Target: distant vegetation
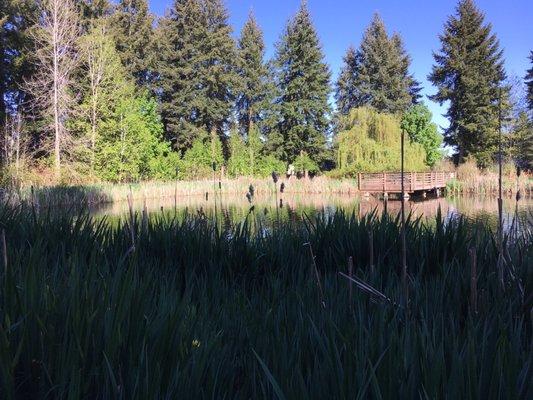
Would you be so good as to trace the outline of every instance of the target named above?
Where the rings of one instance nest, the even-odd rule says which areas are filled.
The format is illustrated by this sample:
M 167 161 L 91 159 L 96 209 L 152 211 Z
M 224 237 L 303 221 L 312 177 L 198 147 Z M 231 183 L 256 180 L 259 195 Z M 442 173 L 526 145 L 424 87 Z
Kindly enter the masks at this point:
M 0 6 L 0 162 L 2 186 L 38 184 L 80 184 L 204 178 L 211 176 L 213 167 L 230 177 L 245 176 L 263 177 L 276 172 L 314 173 L 328 172 L 335 177 L 348 177 L 360 171 L 397 170 L 400 127 L 407 132 L 408 168 L 414 170 L 434 169 L 442 157 L 442 140 L 455 152 L 454 163 L 474 159 L 478 167 L 486 170 L 496 159 L 500 121 L 504 135 L 504 158 L 524 170 L 530 169 L 533 156 L 532 112 L 533 66 L 526 74 L 524 82 L 511 82 L 505 75 L 502 50 L 484 15 L 471 0 L 459 0 L 454 14 L 447 19 L 441 36 L 442 48 L 435 53 L 435 63 L 429 78 L 438 91 L 430 99 L 450 106 L 446 115 L 450 123 L 441 136 L 420 96 L 421 86 L 410 70 L 411 60 L 399 33 L 389 33 L 381 16 L 375 14 L 357 47 L 352 45 L 346 52 L 337 82 L 331 82 L 331 72 L 324 60 L 324 51 L 305 1 L 281 33 L 273 59 L 266 60 L 263 33 L 252 12 L 235 41 L 228 20 L 228 12 L 222 0 L 175 0 L 165 16 L 157 18 L 151 14 L 146 0 L 95 1 L 83 0 L 4 0 Z M 328 100 L 334 91 L 335 107 Z

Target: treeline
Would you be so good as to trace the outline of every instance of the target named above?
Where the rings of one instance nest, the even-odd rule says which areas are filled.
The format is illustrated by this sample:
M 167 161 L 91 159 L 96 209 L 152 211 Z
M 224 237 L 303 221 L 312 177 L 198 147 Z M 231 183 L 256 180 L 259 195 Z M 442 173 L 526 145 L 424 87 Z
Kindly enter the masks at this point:
M 206 177 L 215 169 L 224 168 L 230 176 L 248 175 L 265 176 L 273 171 L 284 172 L 288 170 L 312 172 L 335 170 L 334 175 L 345 176 L 361 171 L 397 169 L 401 128 L 409 134 L 407 169 L 416 170 L 433 167 L 441 158 L 441 141 L 455 149 L 457 163 L 473 157 L 481 168 L 491 164 L 497 155 L 500 127 L 505 134 L 505 155 L 522 168 L 530 168 L 533 155 L 532 123 L 533 89 L 533 66 L 528 72 L 524 82 L 511 86 L 504 72 L 503 55 L 496 37 L 473 0 L 460 0 L 454 14 L 447 19 L 429 79 L 438 89 L 432 100 L 450 105 L 447 115 L 450 123 L 442 138 L 420 96 L 421 87 L 410 71 L 410 59 L 399 34 L 389 34 L 382 19 L 376 13 L 357 48 L 349 47 L 337 82 L 332 86 L 330 71 L 305 1 L 281 33 L 273 60 L 266 60 L 262 30 L 252 13 L 235 40 L 223 0 L 175 0 L 165 17 L 157 18 L 149 12 L 147 0 L 121 0 L 115 5 L 106 0 L 4 0 L 0 5 L 0 82 L 1 160 L 3 177 L 20 177 L 32 170 L 54 182 L 99 180 L 116 181 Z M 332 90 L 337 104 L 334 108 L 329 101 Z M 520 93 L 525 84 L 528 93 Z

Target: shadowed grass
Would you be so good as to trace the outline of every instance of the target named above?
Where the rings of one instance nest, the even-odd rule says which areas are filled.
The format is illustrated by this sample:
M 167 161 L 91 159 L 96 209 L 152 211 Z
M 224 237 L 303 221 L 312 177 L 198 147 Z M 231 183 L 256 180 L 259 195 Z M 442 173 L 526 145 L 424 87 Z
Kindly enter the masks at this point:
M 500 289 L 496 271 L 497 249 L 490 229 L 458 219 L 445 224 L 439 215 L 431 225 L 420 219 L 407 219 L 407 238 L 411 298 L 408 312 L 394 304 L 401 304 L 399 225 L 397 219 L 371 214 L 361 219 L 340 212 L 330 216 L 320 214 L 304 223 L 280 220 L 278 229 L 262 227 L 252 212 L 246 220 L 221 226 L 199 215 L 155 213 L 143 224 L 140 217 L 134 220 L 135 250 L 131 252 L 131 236 L 127 219 L 93 219 L 83 212 L 73 216 L 21 207 L 0 206 L 0 225 L 6 232 L 8 264 L 0 274 L 0 398 L 98 399 L 297 398 L 314 399 L 425 398 L 531 398 L 531 325 L 533 252 L 530 231 L 505 242 L 506 265 L 514 271 L 514 279 L 508 273 L 504 291 Z M 377 303 L 364 292 L 356 289 L 349 304 L 349 282 L 337 272 L 346 272 L 348 256 L 353 256 L 356 278 L 386 295 L 393 301 Z M 470 249 L 474 247 L 478 262 L 478 313 L 470 311 Z M 374 270 L 369 269 L 369 231 L 374 232 Z M 319 291 L 307 243 L 313 248 L 323 295 Z

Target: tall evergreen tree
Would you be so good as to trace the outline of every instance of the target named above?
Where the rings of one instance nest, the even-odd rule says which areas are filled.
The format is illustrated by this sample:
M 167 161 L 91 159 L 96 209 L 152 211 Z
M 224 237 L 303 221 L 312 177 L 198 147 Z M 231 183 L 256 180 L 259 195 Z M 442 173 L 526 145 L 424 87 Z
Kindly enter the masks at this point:
M 147 0 L 120 0 L 117 5 L 112 16 L 111 28 L 118 52 L 124 66 L 129 73 L 136 81 L 138 85 L 143 86 L 152 81 L 153 74 L 154 54 L 154 32 L 153 27 L 154 17 L 148 7 Z
M 230 115 L 235 97 L 235 90 L 238 86 L 239 80 L 236 67 L 237 52 L 235 42 L 232 37 L 232 29 L 228 22 L 228 12 L 222 0 L 203 0 L 203 9 L 207 23 L 207 34 L 202 44 L 202 55 L 205 61 L 201 63 L 202 81 L 203 107 L 201 108 L 200 119 L 201 125 L 209 131 L 216 131 L 224 139 L 223 131 Z
M 30 27 L 35 19 L 36 9 L 34 2 L 27 0 L 3 0 L 0 4 L 0 130 L 5 120 L 6 114 L 14 111 L 15 106 L 23 101 L 24 92 L 21 88 L 22 84 L 31 74 L 32 70 L 32 66 L 29 61 L 31 58 L 31 38 L 28 32 Z
M 347 52 L 336 89 L 337 108 L 341 114 L 347 114 L 350 109 L 363 106 L 371 106 L 382 112 L 402 112 L 418 101 L 420 88 L 419 84 L 409 72 L 410 58 L 405 51 L 402 39 L 398 34 L 388 36 L 384 23 L 379 15 L 375 14 L 373 19 L 366 31 L 360 46 L 356 52 L 351 46 Z
M 530 68 L 527 72 L 525 79 L 527 87 L 527 94 L 528 106 L 531 112 L 532 110 L 533 112 L 533 51 L 531 51 L 530 54 L 529 58 L 531 63 L 531 67 Z
M 351 109 L 357 107 L 357 99 L 361 97 L 358 91 L 357 76 L 357 68 L 358 66 L 356 49 L 352 46 L 350 46 L 347 51 L 343 59 L 343 65 L 338 79 L 336 85 L 335 98 L 338 112 L 343 115 L 347 115 Z
M 240 79 L 241 88 L 237 100 L 237 110 L 241 134 L 246 138 L 252 129 L 252 124 L 258 124 L 264 117 L 264 109 L 269 99 L 269 72 L 267 67 L 264 62 L 265 50 L 265 46 L 263 38 L 263 34 L 253 14 L 251 12 L 249 17 L 242 30 L 238 44 L 239 58 L 239 66 L 238 70 Z
M 236 54 L 235 43 L 231 37 L 231 29 L 227 22 L 227 11 L 220 0 L 176 0 L 169 14 L 162 19 L 158 31 L 158 90 L 161 100 L 162 116 L 167 136 L 174 142 L 176 148 L 183 151 L 190 147 L 202 130 L 215 131 L 222 136 L 233 102 L 233 91 L 238 82 L 235 65 Z
M 76 3 L 79 8 L 79 22 L 83 33 L 87 33 L 95 24 L 96 20 L 106 16 L 110 15 L 112 11 L 112 6 L 109 0 L 76 0 Z
M 459 162 L 470 155 L 475 157 L 479 166 L 483 167 L 490 163 L 497 148 L 499 109 L 499 104 L 505 95 L 504 84 L 505 74 L 502 55 L 498 40 L 492 32 L 492 25 L 484 23 L 484 15 L 476 6 L 472 0 L 460 0 L 456 9 L 456 14 L 449 17 L 446 23 L 444 32 L 440 37 L 442 45 L 440 52 L 434 54 L 435 64 L 429 78 L 439 91 L 430 98 L 442 104 L 449 101 L 449 108 L 446 115 L 450 123 L 444 133 L 445 143 L 457 148 Z
M 276 82 L 278 86 L 279 94 L 276 102 L 278 119 L 276 129 L 271 134 L 269 139 L 280 146 L 276 151 L 279 157 L 285 161 L 292 162 L 300 155 L 306 153 L 314 162 L 319 163 L 324 159 L 326 147 L 326 137 L 329 131 L 329 116 L 331 109 L 328 103 L 330 71 L 324 60 L 323 52 L 306 3 L 302 2 L 300 9 L 296 15 L 288 24 L 281 40 L 278 44 L 275 63 L 276 71 Z

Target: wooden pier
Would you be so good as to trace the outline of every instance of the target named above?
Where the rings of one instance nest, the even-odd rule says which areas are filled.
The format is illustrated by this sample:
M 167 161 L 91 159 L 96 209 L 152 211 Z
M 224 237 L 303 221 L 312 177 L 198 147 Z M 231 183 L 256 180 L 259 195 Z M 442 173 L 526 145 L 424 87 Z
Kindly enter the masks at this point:
M 397 172 L 388 172 L 384 173 L 358 173 L 358 188 L 360 192 L 372 194 L 379 193 L 386 195 L 391 194 L 401 194 L 401 173 Z M 439 191 L 445 188 L 448 182 L 454 178 L 454 173 L 446 172 L 426 172 L 422 173 L 416 172 L 406 172 L 404 175 L 404 183 L 405 193 L 410 195 L 418 192 L 423 193 L 431 191 Z

